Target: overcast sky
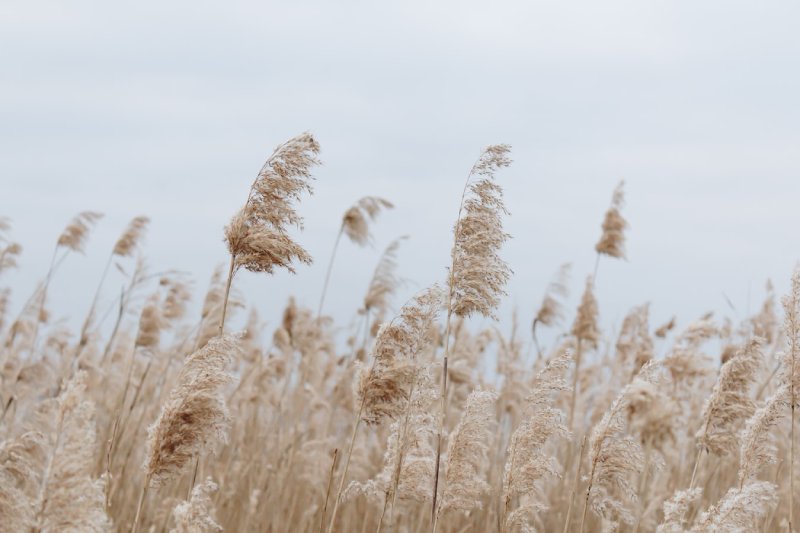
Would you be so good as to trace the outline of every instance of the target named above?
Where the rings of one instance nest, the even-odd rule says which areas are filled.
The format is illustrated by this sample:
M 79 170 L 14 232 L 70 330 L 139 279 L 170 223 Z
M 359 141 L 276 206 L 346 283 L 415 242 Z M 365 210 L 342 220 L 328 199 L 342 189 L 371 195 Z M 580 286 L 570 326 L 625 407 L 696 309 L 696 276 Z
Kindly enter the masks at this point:
M 0 4 L 0 213 L 13 219 L 13 237 L 25 246 L 21 270 L 2 280 L 13 285 L 17 305 L 46 272 L 54 240 L 74 213 L 89 209 L 106 213 L 84 256 L 70 257 L 54 282 L 52 302 L 56 316 L 83 315 L 110 248 L 131 217 L 144 213 L 153 219 L 145 249 L 152 270 L 173 268 L 189 272 L 202 291 L 214 266 L 227 261 L 221 229 L 244 200 L 253 177 L 276 144 L 305 130 L 313 131 L 322 146 L 323 165 L 316 173 L 315 194 L 299 205 L 307 226 L 297 238 L 316 258 L 313 268 L 300 268 L 296 276 L 242 274 L 236 284 L 273 324 L 289 293 L 313 308 L 319 296 L 326 265 L 342 213 L 362 195 L 383 195 L 398 206 L 374 225 L 374 247 L 362 250 L 343 242 L 326 308 L 345 322 L 358 305 L 381 250 L 396 236 L 410 235 L 400 252 L 400 273 L 411 281 L 396 303 L 428 284 L 444 280 L 454 220 L 465 175 L 485 144 L 510 143 L 515 164 L 498 174 L 511 214 L 506 227 L 514 237 L 502 252 L 515 271 L 502 316 L 516 306 L 526 327 L 552 274 L 563 261 L 574 262 L 573 303 L 591 269 L 601 220 L 616 182 L 627 180 L 628 262 L 602 261 L 598 289 L 603 324 L 617 327 L 629 307 L 650 301 L 654 323 L 677 314 L 681 325 L 710 309 L 742 316 L 759 305 L 767 277 L 783 292 L 800 253 L 800 133 L 800 32 L 800 3 L 787 1 L 443 1 L 131 2 L 6 0 Z M 119 290 L 120 276 L 109 278 L 106 301 Z

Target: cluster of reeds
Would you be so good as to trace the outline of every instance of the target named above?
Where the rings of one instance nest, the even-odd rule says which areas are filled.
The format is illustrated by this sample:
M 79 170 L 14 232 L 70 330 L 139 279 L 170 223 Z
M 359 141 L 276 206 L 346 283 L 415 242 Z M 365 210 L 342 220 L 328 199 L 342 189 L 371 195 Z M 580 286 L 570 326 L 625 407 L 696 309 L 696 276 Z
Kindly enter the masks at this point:
M 449 264 L 443 264 L 439 283 L 421 290 L 402 306 L 393 300 L 403 283 L 401 237 L 387 245 L 350 318 L 327 316 L 324 303 L 343 235 L 359 247 L 372 242 L 371 229 L 379 212 L 393 207 L 390 201 L 369 195 L 357 201 L 332 226 L 338 229 L 315 308 L 286 301 L 281 323 L 267 332 L 252 308 L 243 331 L 225 331 L 232 315 L 245 313 L 249 303 L 235 286 L 242 269 L 264 277 L 281 268 L 294 272 L 313 259 L 297 239 L 303 224 L 299 202 L 309 192 L 321 147 L 306 132 L 277 147 L 256 176 L 242 206 L 224 229 L 228 267 L 215 270 L 196 317 L 188 304 L 195 292 L 190 282 L 176 272 L 154 273 L 145 268 L 143 239 L 150 219 L 135 217 L 109 252 L 103 274 L 73 332 L 54 319 L 47 292 L 60 282 L 59 267 L 83 249 L 100 214 L 81 212 L 55 240 L 52 259 L 30 296 L 3 283 L 5 273 L 25 263 L 9 221 L 0 217 L 0 532 L 123 531 L 403 532 L 416 531 L 583 532 L 587 531 L 660 532 L 795 531 L 795 409 L 800 381 L 800 269 L 779 309 L 771 288 L 757 313 L 737 320 L 706 315 L 685 323 L 650 324 L 648 304 L 634 307 L 614 335 L 601 326 L 603 303 L 597 297 L 599 261 L 625 258 L 624 190 L 621 182 L 602 222 L 594 272 L 587 272 L 578 306 L 568 310 L 569 265 L 562 266 L 542 297 L 504 326 L 495 317 L 512 271 L 503 259 L 505 209 L 501 174 L 511 163 L 508 145 L 487 146 L 469 172 L 454 223 Z M 128 278 L 121 293 L 105 290 L 104 282 L 113 261 Z M 530 320 L 530 335 L 518 327 L 518 319 Z

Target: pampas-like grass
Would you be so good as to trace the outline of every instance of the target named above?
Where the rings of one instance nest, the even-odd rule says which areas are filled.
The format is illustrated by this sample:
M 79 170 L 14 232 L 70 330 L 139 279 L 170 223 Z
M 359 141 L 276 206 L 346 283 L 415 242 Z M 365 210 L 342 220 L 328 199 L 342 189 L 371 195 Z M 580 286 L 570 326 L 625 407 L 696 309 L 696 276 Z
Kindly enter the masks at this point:
M 541 349 L 536 334 L 536 329 L 538 325 L 549 327 L 556 325 L 559 321 L 563 319 L 564 309 L 564 301 L 570 293 L 567 285 L 571 268 L 571 263 L 566 263 L 561 265 L 557 274 L 553 280 L 548 284 L 540 306 L 535 315 L 531 327 L 532 336 L 538 352 L 541 356 Z
M 625 505 L 618 494 L 631 501 L 636 501 L 638 497 L 635 488 L 630 484 L 629 476 L 641 472 L 644 467 L 644 456 L 640 443 L 625 434 L 626 420 L 624 415 L 630 401 L 631 390 L 639 380 L 652 383 L 657 379 L 657 374 L 660 369 L 656 363 L 651 362 L 644 365 L 631 384 L 625 387 L 612 404 L 599 423 L 593 428 L 589 441 L 589 474 L 580 531 L 584 530 L 587 509 L 590 505 L 593 512 L 602 519 L 612 524 L 622 522 L 630 524 L 634 522 L 634 517 Z
M 484 472 L 493 424 L 495 420 L 494 405 L 498 396 L 497 392 L 489 390 L 476 390 L 469 395 L 461 419 L 449 438 L 441 505 L 437 511 L 437 522 L 440 515 L 450 510 L 466 512 L 482 507 L 481 500 L 489 488 Z
M 74 252 L 83 253 L 90 229 L 104 216 L 100 213 L 91 211 L 86 211 L 78 214 L 72 220 L 65 228 L 57 240 L 57 246 L 67 248 Z
M 382 506 L 381 517 L 382 521 L 390 502 L 393 512 L 396 500 L 425 502 L 432 499 L 431 489 L 435 465 L 435 452 L 433 445 L 436 429 L 436 419 L 431 413 L 431 408 L 438 395 L 429 367 L 424 366 L 419 368 L 404 416 L 393 421 L 390 427 L 381 471 L 373 478 L 365 482 L 353 481 L 344 493 L 344 499 L 352 499 L 355 495 L 363 494 L 371 501 Z
M 362 198 L 346 211 L 342 220 L 342 230 L 347 237 L 353 242 L 360 246 L 365 246 L 370 242 L 369 221 L 375 219 L 382 209 L 391 209 L 395 206 L 389 201 L 379 197 L 367 196 Z
M 791 394 L 788 386 L 784 384 L 779 387 L 772 396 L 765 401 L 764 405 L 757 409 L 747 421 L 744 430 L 741 435 L 739 480 L 741 489 L 745 483 L 754 480 L 761 469 L 768 465 L 778 463 L 777 448 L 775 444 L 775 435 L 771 432 L 785 416 L 790 403 Z
M 696 434 L 698 447 L 717 455 L 727 455 L 737 449 L 736 435 L 742 423 L 751 416 L 755 409 L 754 403 L 750 395 L 750 390 L 756 378 L 762 359 L 760 348 L 762 342 L 758 339 L 752 339 L 721 367 L 718 379 L 703 409 L 703 424 Z
M 397 255 L 400 245 L 407 237 L 401 237 L 392 241 L 383 252 L 370 281 L 363 303 L 361 311 L 366 314 L 374 312 L 377 317 L 383 316 L 389 311 L 390 299 L 402 283 L 402 279 L 397 274 Z
M 590 349 L 596 348 L 600 338 L 598 324 L 598 304 L 594 294 L 593 278 L 588 277 L 586 281 L 585 288 L 571 330 L 572 335 L 584 346 Z
M 0 274 L 5 270 L 17 267 L 17 260 L 22 251 L 22 246 L 18 243 L 10 241 L 6 234 L 10 229 L 10 224 L 6 218 L 0 216 Z
M 571 267 L 571 263 L 566 263 L 560 266 L 557 274 L 547 287 L 541 304 L 534 318 L 532 329 L 535 330 L 537 324 L 549 327 L 556 325 L 558 321 L 563 318 L 563 301 L 569 294 L 568 284 Z
M 190 460 L 205 452 L 212 451 L 225 440 L 229 419 L 228 410 L 222 388 L 233 380 L 227 369 L 239 353 L 239 339 L 235 334 L 212 338 L 206 345 L 186 358 L 177 383 L 163 406 L 157 419 L 148 430 L 147 452 L 144 466 L 146 475 L 146 486 L 161 486 L 174 478 L 188 467 Z
M 247 201 L 225 229 L 225 236 L 234 269 L 244 268 L 253 272 L 271 273 L 277 268 L 284 268 L 294 273 L 294 262 L 311 263 L 311 257 L 301 246 L 293 241 L 288 233 L 288 226 L 302 227 L 302 219 L 295 209 L 294 204 L 304 192 L 311 192 L 311 169 L 320 162 L 316 157 L 320 150 L 319 145 L 310 133 L 303 133 L 278 146 L 262 167 L 251 187 Z
M 377 424 L 385 417 L 396 418 L 405 411 L 411 387 L 418 372 L 417 356 L 430 341 L 429 332 L 434 320 L 437 316 L 441 305 L 441 293 L 438 287 L 434 286 L 413 299 L 412 303 L 403 307 L 398 317 L 382 327 L 375 341 L 373 352 L 373 363 L 371 367 L 361 366 L 359 370 L 356 385 L 357 402 L 361 405 L 361 419 L 368 424 Z
M 111 522 L 105 511 L 105 480 L 93 478 L 94 459 L 97 452 L 94 418 L 94 404 L 86 399 L 85 373 L 78 372 L 57 399 L 51 400 L 42 405 L 39 410 L 41 438 L 44 460 L 39 466 L 39 486 L 34 504 L 35 514 L 35 531 L 102 532 L 111 531 Z
M 217 523 L 214 514 L 214 506 L 211 496 L 219 488 L 210 476 L 205 482 L 193 488 L 190 500 L 178 504 L 173 511 L 175 522 L 175 527 L 171 529 L 169 533 L 205 533 L 220 532 L 224 529 Z
M 546 476 L 557 477 L 561 476 L 557 459 L 546 451 L 545 447 L 552 438 L 570 439 L 571 435 L 565 424 L 565 417 L 563 411 L 554 406 L 554 397 L 557 393 L 569 390 L 563 375 L 571 364 L 573 357 L 568 350 L 553 359 L 538 374 L 532 385 L 530 395 L 525 399 L 527 417 L 512 434 L 503 475 L 503 515 L 501 519 L 502 529 L 533 527 L 529 520 L 537 513 L 546 510 L 547 506 L 541 491 L 541 483 Z M 527 502 L 516 509 L 511 509 L 512 498 L 520 495 L 525 497 Z
M 311 193 L 311 169 L 320 163 L 317 156 L 321 148 L 312 135 L 306 132 L 290 139 L 276 148 L 272 154 L 263 165 L 251 187 L 245 204 L 234 216 L 225 229 L 225 238 L 230 256 L 230 262 L 218 334 L 223 335 L 228 299 L 233 278 L 239 267 L 254 272 L 273 273 L 276 268 L 283 268 L 294 274 L 294 262 L 310 264 L 313 258 L 289 236 L 288 229 L 291 225 L 302 229 L 302 218 L 295 210 L 294 204 L 304 192 Z
M 26 531 L 34 527 L 36 518 L 35 501 L 38 491 L 38 483 L 41 473 L 38 468 L 45 463 L 44 436 L 39 431 L 29 431 L 16 438 L 3 441 L 0 445 L 0 530 L 9 532 Z
M 321 316 L 334 262 L 342 235 L 346 235 L 351 241 L 360 246 L 365 246 L 371 242 L 371 235 L 369 231 L 369 221 L 374 220 L 382 209 L 391 209 L 395 206 L 386 199 L 372 196 L 362 198 L 345 212 L 336 238 L 326 272 L 317 312 L 317 317 Z
M 373 362 L 370 368 L 362 366 L 357 371 L 355 386 L 358 406 L 357 415 L 336 496 L 328 531 L 333 531 L 352 455 L 358 429 L 362 420 L 369 424 L 376 424 L 386 417 L 395 419 L 405 412 L 407 420 L 412 404 L 410 400 L 422 370 L 421 363 L 416 357 L 431 340 L 429 332 L 441 306 L 442 295 L 439 287 L 435 286 L 424 291 L 401 309 L 400 315 L 388 324 L 382 327 L 376 339 L 373 350 Z M 402 450 L 402 441 L 398 446 L 398 450 Z M 397 452 L 399 458 L 403 452 Z M 400 479 L 398 474 L 394 479 Z
M 469 175 L 454 231 L 454 242 L 448 288 L 452 311 L 456 316 L 465 317 L 477 313 L 491 318 L 512 272 L 499 255 L 500 248 L 509 237 L 503 230 L 502 217 L 507 214 L 502 197 L 502 188 L 494 180 L 494 175 L 497 170 L 511 164 L 509 156 L 510 147 L 506 145 L 494 145 L 486 148 Z M 471 183 L 473 177 L 478 178 Z
M 690 533 L 717 533 L 721 532 L 740 533 L 745 533 L 759 530 L 761 521 L 775 503 L 777 499 L 776 486 L 769 482 L 754 482 L 746 484 L 743 488 L 731 488 L 719 503 L 700 514 L 696 524 L 691 528 Z
M 122 257 L 129 257 L 133 254 L 144 235 L 147 227 L 150 222 L 149 218 L 145 216 L 138 216 L 131 220 L 131 221 L 126 229 L 116 242 L 111 255 L 116 255 Z
M 702 489 L 696 488 L 691 489 L 680 490 L 675 493 L 671 498 L 664 502 L 663 508 L 664 516 L 662 523 L 656 528 L 656 533 L 685 533 L 685 517 L 690 507 L 699 499 L 702 494 Z
M 602 233 L 600 239 L 595 246 L 598 255 L 606 255 L 616 258 L 625 258 L 625 237 L 624 232 L 628 225 L 626 220 L 621 216 L 621 210 L 624 204 L 624 180 L 617 185 L 613 193 L 610 208 L 606 211 L 602 226 Z
M 789 385 L 790 423 L 790 467 L 789 471 L 790 487 L 789 528 L 794 528 L 795 474 L 795 413 L 797 402 L 797 391 L 800 386 L 800 373 L 798 369 L 800 362 L 800 266 L 793 271 L 790 293 L 782 298 L 782 303 L 784 310 L 783 330 L 786 341 L 786 348 L 781 356 L 782 370 L 782 381 Z
M 503 231 L 502 217 L 507 214 L 502 195 L 502 189 L 494 180 L 496 171 L 511 164 L 509 145 L 501 144 L 488 146 L 472 168 L 465 183 L 455 227 L 448 281 L 447 311 L 442 372 L 441 409 L 437 442 L 437 456 L 431 513 L 432 523 L 437 515 L 437 504 L 443 429 L 446 422 L 447 400 L 448 362 L 450 345 L 451 319 L 453 315 L 462 319 L 477 313 L 485 317 L 493 317 L 512 271 L 499 255 L 500 248 L 510 236 Z

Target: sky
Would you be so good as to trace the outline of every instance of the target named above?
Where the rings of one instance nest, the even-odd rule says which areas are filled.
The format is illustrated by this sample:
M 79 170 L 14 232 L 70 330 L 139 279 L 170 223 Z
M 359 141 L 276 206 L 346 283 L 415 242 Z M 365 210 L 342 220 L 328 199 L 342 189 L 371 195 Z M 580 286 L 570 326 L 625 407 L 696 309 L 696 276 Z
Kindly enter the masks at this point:
M 625 179 L 628 261 L 601 260 L 597 286 L 602 324 L 613 331 L 631 307 L 650 301 L 654 326 L 676 314 L 680 326 L 711 309 L 740 319 L 759 306 L 769 277 L 781 294 L 800 255 L 800 130 L 800 34 L 796 30 L 800 3 L 773 1 L 451 1 L 133 2 L 5 0 L 0 6 L 0 213 L 13 221 L 12 238 L 25 246 L 20 268 L 0 281 L 12 287 L 17 307 L 45 274 L 56 238 L 71 217 L 84 209 L 105 212 L 83 256 L 69 256 L 53 282 L 50 307 L 56 316 L 82 320 L 111 247 L 131 217 L 144 213 L 153 220 L 143 249 L 151 270 L 178 269 L 194 279 L 199 299 L 215 266 L 227 262 L 222 228 L 245 200 L 252 178 L 277 144 L 303 131 L 312 131 L 323 148 L 313 193 L 298 205 L 306 226 L 292 235 L 316 258 L 313 266 L 271 276 L 241 272 L 235 285 L 273 327 L 289 294 L 311 308 L 318 301 L 329 256 L 343 212 L 363 195 L 383 196 L 397 205 L 373 225 L 373 246 L 362 249 L 344 241 L 334 267 L 325 310 L 345 323 L 358 307 L 382 249 L 394 238 L 408 234 L 399 254 L 399 272 L 408 282 L 395 300 L 398 306 L 420 288 L 444 281 L 460 194 L 469 169 L 486 144 L 509 143 L 515 163 L 497 174 L 510 212 L 505 228 L 513 236 L 502 253 L 514 271 L 500 314 L 506 332 L 514 308 L 526 330 L 553 273 L 562 262 L 573 262 L 570 305 L 575 306 L 595 260 L 594 245 L 615 184 Z M 124 280 L 113 272 L 102 300 L 109 303 Z

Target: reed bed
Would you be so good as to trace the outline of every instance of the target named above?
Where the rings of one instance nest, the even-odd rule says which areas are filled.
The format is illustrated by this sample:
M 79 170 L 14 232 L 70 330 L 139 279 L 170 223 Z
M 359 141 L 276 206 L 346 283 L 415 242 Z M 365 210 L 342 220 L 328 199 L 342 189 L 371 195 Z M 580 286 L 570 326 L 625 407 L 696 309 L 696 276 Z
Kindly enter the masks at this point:
M 3 272 L 19 267 L 22 251 L 6 218 L 0 224 L 0 531 L 295 532 L 653 532 L 793 531 L 796 526 L 795 404 L 800 380 L 800 270 L 792 275 L 790 292 L 779 301 L 771 289 L 758 312 L 741 320 L 706 315 L 687 323 L 650 324 L 647 304 L 632 309 L 615 335 L 601 329 L 598 317 L 604 303 L 596 298 L 601 263 L 625 259 L 624 183 L 614 189 L 607 213 L 599 223 L 595 269 L 575 288 L 564 264 L 536 302 L 507 325 L 493 320 L 513 270 L 502 258 L 504 233 L 503 169 L 512 163 L 509 145 L 487 146 L 467 173 L 459 211 L 454 214 L 451 256 L 439 284 L 422 289 L 406 303 L 393 301 L 402 281 L 402 236 L 390 244 L 379 258 L 356 318 L 325 315 L 325 292 L 345 251 L 341 237 L 360 247 L 372 241 L 371 228 L 392 202 L 371 195 L 356 200 L 341 218 L 316 309 L 285 301 L 281 325 L 267 332 L 235 285 L 242 269 L 255 273 L 267 285 L 276 270 L 298 271 L 313 259 L 302 245 L 302 199 L 311 192 L 321 146 L 306 132 L 277 147 L 251 183 L 241 182 L 244 202 L 223 230 L 229 256 L 200 295 L 180 273 L 153 274 L 145 268 L 143 239 L 150 219 L 135 217 L 116 242 L 77 332 L 52 320 L 47 291 L 60 282 L 59 266 L 82 249 L 102 215 L 88 211 L 77 215 L 56 239 L 45 277 L 30 294 L 3 284 Z M 128 282 L 120 295 L 103 289 L 111 262 L 124 262 Z M 113 312 L 102 328 L 97 304 L 114 298 Z M 243 331 L 232 331 L 225 325 L 234 314 L 248 317 Z M 576 288 L 583 292 L 577 309 L 566 309 L 566 296 Z M 25 302 L 15 317 L 7 311 L 11 296 Z M 187 311 L 193 296 L 202 304 L 199 317 Z M 490 319 L 485 330 L 476 327 L 475 315 Z M 545 346 L 539 339 L 544 329 L 555 342 Z

